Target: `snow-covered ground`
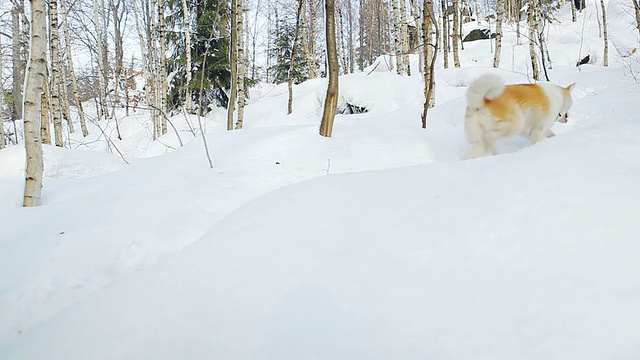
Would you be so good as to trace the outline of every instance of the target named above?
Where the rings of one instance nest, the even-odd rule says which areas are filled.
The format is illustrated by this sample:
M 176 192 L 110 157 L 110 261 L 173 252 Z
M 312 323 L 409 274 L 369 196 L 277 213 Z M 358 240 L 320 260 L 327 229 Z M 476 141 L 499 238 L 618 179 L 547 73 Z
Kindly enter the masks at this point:
M 611 41 L 610 67 L 602 67 L 602 40 L 598 38 L 596 9 L 591 3 L 572 25 L 568 5 L 557 16 L 559 22 L 549 27 L 550 80 L 562 85 L 577 82 L 568 123 L 554 126 L 557 136 L 532 146 L 523 138 L 506 139 L 499 144 L 500 155 L 464 161 L 464 92 L 469 81 L 488 70 L 498 72 L 509 82 L 526 82 L 531 78 L 526 37 L 519 42 L 511 29 L 505 35 L 501 69 L 491 69 L 491 43 L 484 41 L 465 43 L 460 69 L 442 69 L 440 56 L 435 107 L 429 113 L 427 130 L 421 129 L 422 91 L 421 76 L 399 77 L 383 66 L 341 77 L 341 102 L 368 108 L 369 113 L 337 116 L 332 139 L 317 135 L 326 81 L 312 80 L 295 87 L 294 114 L 286 116 L 286 85 L 264 85 L 253 90 L 243 130 L 227 132 L 223 109 L 203 120 L 214 167 L 209 169 L 201 138 L 188 130 L 198 128 L 196 117 L 175 116 L 172 121 L 180 131 L 151 142 L 147 113 L 118 118 L 122 140 L 117 140 L 114 122 L 100 125 L 130 164 L 125 163 L 95 126 L 89 139 L 73 134 L 71 150 L 46 146 L 43 207 L 21 208 L 24 149 L 16 146 L 0 151 L 0 341 L 0 359 L 305 359 L 640 359 L 640 303 L 638 205 L 640 201 L 640 112 L 636 109 L 640 90 L 633 77 L 640 72 L 640 54 L 629 55 L 639 42 L 628 2 L 610 0 L 607 8 Z M 587 53 L 594 62 L 576 69 L 575 63 Z

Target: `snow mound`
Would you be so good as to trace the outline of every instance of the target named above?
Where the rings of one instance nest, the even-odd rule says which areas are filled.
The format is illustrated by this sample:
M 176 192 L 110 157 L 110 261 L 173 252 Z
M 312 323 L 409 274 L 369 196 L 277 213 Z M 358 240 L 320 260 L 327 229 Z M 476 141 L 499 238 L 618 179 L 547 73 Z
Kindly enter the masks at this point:
M 61 179 L 83 178 L 101 175 L 117 171 L 127 167 L 122 159 L 116 156 L 102 152 L 96 152 L 64 149 L 49 145 L 43 145 L 45 166 L 44 173 L 45 177 Z M 25 149 L 21 146 L 13 146 L 0 151 L 0 177 L 10 177 L 23 175 L 25 170 Z
M 640 325 L 640 279 L 628 275 L 637 272 L 636 199 L 640 198 L 636 154 L 640 149 L 640 125 L 632 121 L 589 128 L 549 140 L 513 155 L 496 156 L 470 161 L 324 177 L 277 190 L 246 205 L 178 256 L 110 287 L 18 338 L 7 348 L 6 359 L 142 359 L 208 359 L 342 359 L 365 358 L 539 360 L 550 358 L 593 360 L 638 357 Z

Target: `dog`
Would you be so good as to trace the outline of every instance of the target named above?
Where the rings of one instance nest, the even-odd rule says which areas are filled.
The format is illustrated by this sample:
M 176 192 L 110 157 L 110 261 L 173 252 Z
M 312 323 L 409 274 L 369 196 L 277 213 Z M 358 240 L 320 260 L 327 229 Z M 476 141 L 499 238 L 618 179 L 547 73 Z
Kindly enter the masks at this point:
M 534 145 L 546 137 L 554 136 L 550 128 L 556 120 L 565 124 L 568 119 L 568 111 L 572 105 L 571 92 L 576 83 L 563 87 L 549 83 L 505 85 L 503 80 L 496 74 L 485 74 L 472 82 L 468 87 L 466 94 L 467 105 L 465 115 L 465 133 L 467 141 L 467 158 L 476 158 L 489 154 L 496 154 L 495 144 L 498 139 L 521 134 L 528 138 Z

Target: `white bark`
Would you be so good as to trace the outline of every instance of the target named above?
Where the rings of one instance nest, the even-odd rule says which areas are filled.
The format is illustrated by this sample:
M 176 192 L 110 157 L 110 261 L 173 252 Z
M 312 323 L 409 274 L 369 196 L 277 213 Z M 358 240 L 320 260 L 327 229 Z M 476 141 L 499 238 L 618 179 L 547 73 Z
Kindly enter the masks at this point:
M 237 129 L 241 129 L 243 125 L 243 120 L 245 101 L 246 96 L 244 83 L 246 74 L 246 65 L 244 47 L 244 21 L 243 0 L 237 0 L 236 14 L 237 20 L 237 87 L 238 95 L 237 93 L 238 108 L 237 121 L 235 127 Z
M 602 8 L 603 30 L 604 51 L 603 58 L 603 64 L 604 66 L 608 66 L 608 36 L 606 16 L 606 11 L 605 7 L 604 0 L 600 0 L 601 10 Z
M 103 62 L 104 58 L 104 53 L 103 34 L 97 0 L 93 0 L 93 7 L 96 36 L 98 40 L 97 49 L 97 60 L 98 82 L 99 87 L 98 91 L 100 102 L 98 113 L 98 121 L 101 116 L 107 116 L 106 95 L 106 81 Z
M 62 104 L 61 95 L 62 89 L 61 66 L 62 66 L 59 55 L 60 42 L 59 42 L 57 0 L 49 0 L 50 35 L 51 39 L 50 44 L 51 68 L 51 109 L 53 117 L 55 140 L 55 145 L 62 148 L 64 145 L 63 139 L 62 116 Z
M 501 42 L 503 34 L 502 33 L 502 26 L 504 15 L 504 0 L 497 0 L 497 12 L 496 31 L 496 35 L 495 39 L 496 45 L 494 56 L 493 67 L 498 68 L 500 63 L 501 49 Z
M 409 42 L 408 25 L 407 21 L 405 0 L 400 0 L 400 14 L 401 28 L 400 26 L 401 34 L 401 46 L 403 57 L 403 69 L 405 74 L 409 76 L 411 75 L 410 67 L 409 48 Z
M 46 75 L 47 62 L 46 58 L 47 44 L 47 25 L 46 4 L 45 0 L 31 0 L 31 36 L 30 55 L 25 84 L 24 113 L 25 143 L 27 162 L 25 177 L 25 187 L 23 203 L 24 207 L 37 206 L 41 204 L 41 195 L 44 166 L 42 144 L 40 136 L 40 120 L 41 104 Z
M 191 37 L 190 24 L 189 13 L 186 0 L 182 0 L 183 14 L 183 18 L 185 26 L 185 45 L 186 67 L 186 84 L 185 105 L 188 113 L 190 113 L 193 109 L 191 86 L 192 77 L 191 54 L 191 44 L 190 35 Z
M 63 30 L 65 38 L 66 53 L 66 57 L 71 84 L 73 96 L 77 109 L 80 120 L 81 129 L 84 137 L 88 136 L 89 132 L 86 123 L 85 113 L 78 93 L 77 81 L 73 65 L 72 55 L 68 25 L 67 21 L 65 0 L 61 0 L 60 3 L 63 16 L 62 19 Z

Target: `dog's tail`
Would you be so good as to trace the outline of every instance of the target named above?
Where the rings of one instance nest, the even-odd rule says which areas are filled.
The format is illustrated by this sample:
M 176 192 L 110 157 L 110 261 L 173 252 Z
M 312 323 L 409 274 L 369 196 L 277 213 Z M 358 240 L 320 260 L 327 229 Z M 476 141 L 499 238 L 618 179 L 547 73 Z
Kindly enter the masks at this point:
M 483 107 L 485 99 L 492 100 L 498 97 L 503 93 L 505 86 L 504 81 L 498 75 L 489 73 L 484 75 L 483 75 L 471 82 L 466 93 L 467 103 L 467 107 L 477 109 Z

